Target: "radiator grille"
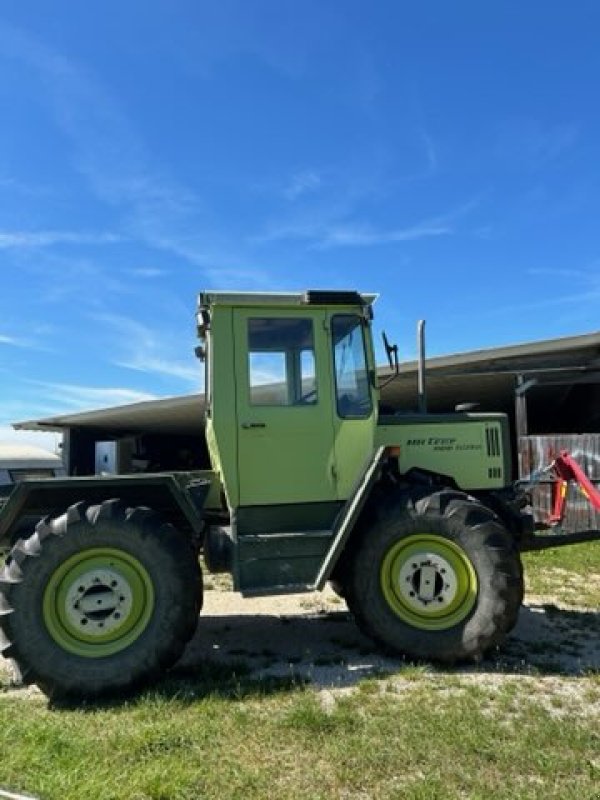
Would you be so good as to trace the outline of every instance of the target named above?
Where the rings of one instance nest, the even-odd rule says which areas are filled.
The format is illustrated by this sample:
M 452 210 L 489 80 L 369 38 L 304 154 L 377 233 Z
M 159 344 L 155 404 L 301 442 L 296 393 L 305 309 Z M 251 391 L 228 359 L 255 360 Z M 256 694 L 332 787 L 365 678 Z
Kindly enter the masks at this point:
M 486 446 L 488 457 L 499 457 L 501 453 L 499 431 L 497 427 L 486 428 Z

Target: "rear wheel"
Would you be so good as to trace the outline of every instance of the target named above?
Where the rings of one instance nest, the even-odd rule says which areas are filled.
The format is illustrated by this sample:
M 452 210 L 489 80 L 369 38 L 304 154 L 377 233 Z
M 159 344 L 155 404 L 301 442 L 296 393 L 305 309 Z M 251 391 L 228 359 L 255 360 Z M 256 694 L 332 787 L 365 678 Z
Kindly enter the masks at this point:
M 349 574 L 347 601 L 362 630 L 385 647 L 413 658 L 450 662 L 481 658 L 484 653 L 501 642 L 516 621 L 523 594 L 522 571 L 518 554 L 507 531 L 491 511 L 463 493 L 446 490 L 418 498 L 403 496 L 387 504 L 371 527 L 366 530 L 353 558 Z
M 198 603 L 202 593 L 201 574 L 193 549 L 186 537 L 147 508 L 126 509 L 119 501 L 108 501 L 97 506 L 76 505 L 57 518 L 39 523 L 34 534 L 14 547 L 0 576 L 0 625 L 3 632 L 4 656 L 12 658 L 26 683 L 37 683 L 48 695 L 92 698 L 129 690 L 149 680 L 176 661 L 196 628 Z

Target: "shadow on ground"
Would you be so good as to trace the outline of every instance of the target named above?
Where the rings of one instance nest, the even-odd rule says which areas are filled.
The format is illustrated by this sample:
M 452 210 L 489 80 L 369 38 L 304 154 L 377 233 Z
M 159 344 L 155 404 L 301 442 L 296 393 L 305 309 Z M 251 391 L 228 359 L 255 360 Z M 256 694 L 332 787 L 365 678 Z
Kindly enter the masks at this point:
M 344 611 L 321 611 L 317 613 L 286 615 L 257 614 L 201 616 L 196 634 L 179 665 L 172 673 L 175 678 L 180 670 L 191 678 L 194 670 L 209 662 L 216 669 L 235 663 L 242 666 L 248 679 L 277 679 L 309 683 L 317 688 L 342 688 L 355 686 L 361 679 L 379 674 L 401 674 L 403 670 L 414 665 L 379 652 L 370 640 L 359 633 L 350 614 Z M 570 610 L 550 605 L 530 605 L 522 607 L 517 626 L 503 646 L 479 664 L 435 669 L 439 673 L 487 673 L 577 676 L 600 669 L 600 613 Z
M 360 633 L 348 612 L 325 607 L 315 609 L 287 606 L 288 613 L 253 613 L 242 603 L 243 613 L 222 613 L 218 605 L 220 592 L 216 605 L 208 603 L 207 613 L 201 615 L 196 633 L 179 663 L 156 685 L 147 691 L 161 697 L 190 702 L 209 695 L 219 695 L 232 700 L 242 700 L 249 697 L 298 690 L 307 685 L 320 689 L 345 689 L 354 687 L 365 678 L 383 676 L 402 678 L 403 674 L 414 677 L 415 664 L 399 658 L 385 655 Z M 421 666 L 424 672 L 434 675 L 522 675 L 575 677 L 600 671 L 600 613 L 529 602 L 521 610 L 517 625 L 503 646 L 479 664 L 448 667 Z M 15 691 L 7 672 L 2 672 L 0 689 Z M 90 708 L 105 704 L 90 704 Z

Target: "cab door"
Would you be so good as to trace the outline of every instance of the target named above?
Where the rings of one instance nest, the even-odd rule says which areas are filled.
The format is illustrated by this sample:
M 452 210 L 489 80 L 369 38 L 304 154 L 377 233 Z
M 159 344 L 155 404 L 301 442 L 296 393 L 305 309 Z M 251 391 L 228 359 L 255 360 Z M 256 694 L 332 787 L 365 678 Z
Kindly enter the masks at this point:
M 274 310 L 238 308 L 234 310 L 235 367 L 237 390 L 237 429 L 240 506 L 325 502 L 336 500 L 334 437 L 330 359 L 326 330 L 326 313 L 314 310 L 309 314 L 301 309 Z

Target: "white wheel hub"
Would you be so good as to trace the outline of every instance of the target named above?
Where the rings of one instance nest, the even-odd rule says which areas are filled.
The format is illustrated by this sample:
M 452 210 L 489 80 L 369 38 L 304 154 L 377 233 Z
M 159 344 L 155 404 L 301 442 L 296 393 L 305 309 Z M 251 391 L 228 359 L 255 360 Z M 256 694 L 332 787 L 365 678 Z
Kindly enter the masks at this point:
M 79 576 L 69 589 L 65 599 L 65 613 L 71 625 L 80 629 L 85 634 L 95 636 L 103 636 L 121 626 L 131 611 L 133 603 L 133 593 L 129 584 L 120 573 L 109 568 L 93 569 Z
M 458 581 L 454 570 L 448 561 L 439 555 L 434 553 L 423 552 L 411 556 L 402 567 L 398 576 L 398 589 L 405 603 L 412 608 L 420 612 L 427 609 L 432 612 L 446 608 L 452 603 L 457 593 Z

